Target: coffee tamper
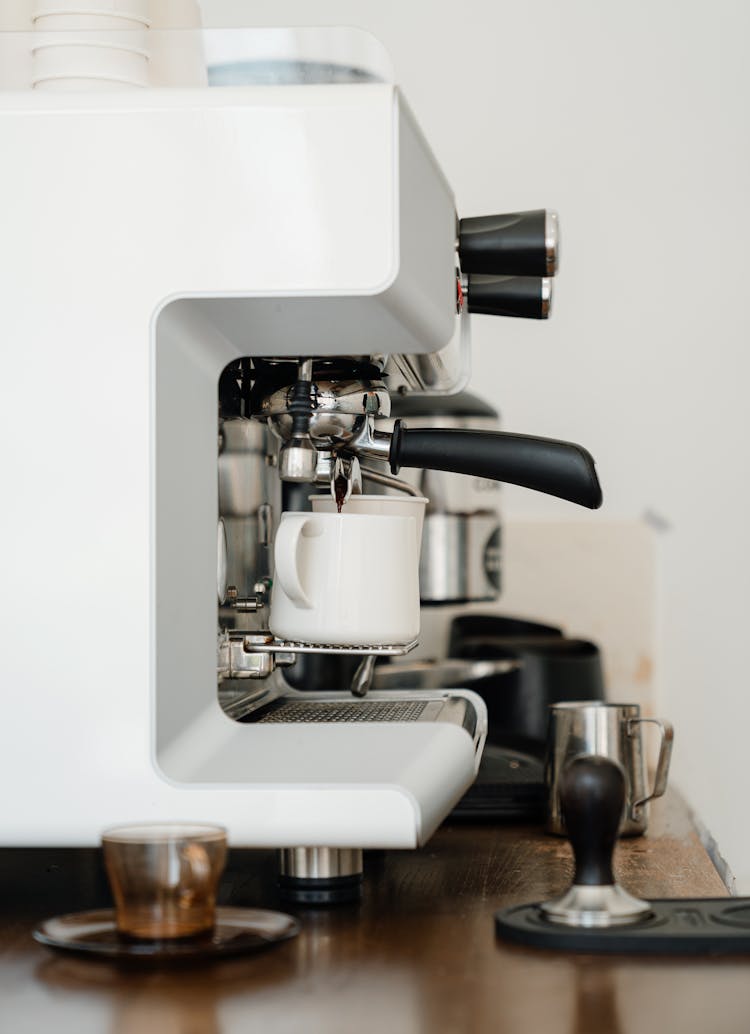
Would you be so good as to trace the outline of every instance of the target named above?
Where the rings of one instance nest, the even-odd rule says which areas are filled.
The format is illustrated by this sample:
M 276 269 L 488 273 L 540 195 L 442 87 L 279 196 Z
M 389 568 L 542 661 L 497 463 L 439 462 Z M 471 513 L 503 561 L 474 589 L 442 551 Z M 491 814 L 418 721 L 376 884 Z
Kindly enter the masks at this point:
M 750 954 L 750 898 L 662 898 L 647 902 L 634 898 L 614 881 L 612 858 L 625 799 L 626 774 L 618 763 L 602 756 L 580 755 L 566 764 L 558 783 L 562 812 L 575 857 L 575 872 L 572 886 L 560 897 L 549 902 L 512 905 L 495 913 L 495 929 L 499 938 L 512 943 L 549 950 L 660 955 L 731 955 Z
M 620 926 L 641 921 L 651 913 L 651 905 L 630 895 L 614 879 L 612 859 L 625 801 L 626 787 L 625 775 L 620 765 L 607 758 L 582 754 L 566 764 L 559 783 L 560 806 L 575 859 L 575 872 L 572 886 L 560 897 L 538 906 L 545 919 L 554 923 L 583 928 Z

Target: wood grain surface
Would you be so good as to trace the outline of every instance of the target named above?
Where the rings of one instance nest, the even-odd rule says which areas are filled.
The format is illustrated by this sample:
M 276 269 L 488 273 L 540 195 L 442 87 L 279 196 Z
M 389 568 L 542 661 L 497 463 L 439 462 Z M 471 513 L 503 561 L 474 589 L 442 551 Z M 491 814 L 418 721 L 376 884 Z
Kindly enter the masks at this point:
M 0 851 L 0 1033 L 74 1034 L 297 1034 L 436 1034 L 486 1032 L 537 1034 L 699 1034 L 733 1034 L 750 1030 L 750 959 L 646 959 L 566 954 L 507 946 L 495 940 L 492 913 L 501 906 L 547 898 L 563 890 L 571 875 L 568 845 L 530 825 L 457 824 L 444 828 L 419 852 L 368 852 L 364 901 L 360 905 L 300 912 L 304 932 L 294 940 L 252 957 L 174 969 L 131 969 L 48 951 L 30 939 L 35 923 L 46 916 L 110 903 L 97 851 Z M 623 884 L 640 896 L 724 896 L 727 892 L 694 831 L 684 805 L 672 794 L 653 808 L 650 834 L 618 845 L 617 868 Z M 283 908 L 276 891 L 276 854 L 265 851 L 234 851 L 221 886 L 223 903 Z

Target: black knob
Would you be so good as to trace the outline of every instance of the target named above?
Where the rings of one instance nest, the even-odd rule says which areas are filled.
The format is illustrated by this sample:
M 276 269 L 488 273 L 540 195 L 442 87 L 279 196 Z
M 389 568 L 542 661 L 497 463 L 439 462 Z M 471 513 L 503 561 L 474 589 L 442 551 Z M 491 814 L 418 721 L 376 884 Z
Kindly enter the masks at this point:
M 460 220 L 458 249 L 462 272 L 520 276 L 554 276 L 558 267 L 559 239 L 557 213 L 541 209 L 532 211 L 465 218 Z
M 613 854 L 625 801 L 626 785 L 624 773 L 620 765 L 610 759 L 598 756 L 581 755 L 567 763 L 560 778 L 559 789 L 561 809 L 575 858 L 574 885 L 593 886 L 612 886 L 615 882 L 612 865 Z
M 550 279 L 527 276 L 500 276 L 480 274 L 469 274 L 467 283 L 468 307 L 469 312 L 474 313 L 538 319 L 548 319 L 551 307 L 552 285 Z

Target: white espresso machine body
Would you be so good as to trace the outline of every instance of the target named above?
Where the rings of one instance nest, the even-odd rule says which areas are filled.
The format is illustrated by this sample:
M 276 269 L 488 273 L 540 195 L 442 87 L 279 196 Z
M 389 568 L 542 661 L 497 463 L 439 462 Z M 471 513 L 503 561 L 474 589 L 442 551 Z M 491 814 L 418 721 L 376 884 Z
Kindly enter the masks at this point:
M 0 837 L 2 845 L 93 845 L 106 825 L 128 821 L 205 820 L 226 824 L 233 844 L 252 846 L 412 847 L 426 840 L 475 777 L 487 717 L 480 699 L 468 695 L 477 720 L 473 732 L 452 722 L 258 725 L 236 723 L 218 706 L 216 670 L 217 380 L 228 363 L 241 356 L 449 353 L 456 336 L 455 201 L 397 88 L 375 82 L 355 85 L 265 86 L 84 93 L 23 90 L 0 92 L 3 299 L 2 462 L 4 471 L 1 602 L 5 645 L 0 666 L 6 705 L 0 729 L 0 777 L 5 788 Z

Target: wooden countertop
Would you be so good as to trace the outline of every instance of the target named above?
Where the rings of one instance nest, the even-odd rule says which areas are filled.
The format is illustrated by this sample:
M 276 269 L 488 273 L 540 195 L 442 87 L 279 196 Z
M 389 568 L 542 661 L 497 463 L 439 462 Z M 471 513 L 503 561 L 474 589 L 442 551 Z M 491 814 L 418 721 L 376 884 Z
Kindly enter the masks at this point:
M 750 1030 L 750 957 L 726 960 L 612 957 L 564 954 L 503 945 L 494 938 L 493 913 L 499 906 L 551 897 L 563 890 L 571 876 L 570 852 L 565 842 L 544 835 L 536 826 L 456 824 L 444 828 L 419 852 L 370 852 L 366 857 L 365 899 L 360 906 L 301 912 L 304 932 L 297 938 L 260 955 L 188 968 L 137 971 L 48 951 L 30 939 L 35 922 L 48 915 L 107 904 L 108 898 L 97 851 L 0 851 L 0 1034 L 69 1034 L 287 1034 L 458 1034 L 480 1032 L 539 1034 L 731 1034 Z M 673 792 L 653 807 L 649 835 L 619 844 L 616 867 L 627 888 L 640 896 L 724 896 L 727 892 L 694 831 L 685 806 Z M 222 888 L 222 899 L 238 905 L 277 907 L 274 853 L 234 851 Z

